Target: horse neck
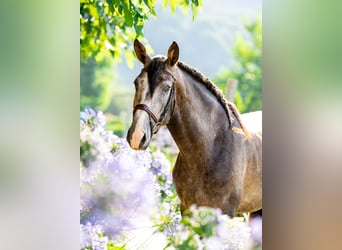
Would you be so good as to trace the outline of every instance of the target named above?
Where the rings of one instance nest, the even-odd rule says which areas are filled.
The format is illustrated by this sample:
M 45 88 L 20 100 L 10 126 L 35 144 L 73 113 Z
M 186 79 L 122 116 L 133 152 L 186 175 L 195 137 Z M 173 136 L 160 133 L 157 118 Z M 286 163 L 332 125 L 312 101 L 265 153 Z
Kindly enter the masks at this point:
M 225 141 L 229 133 L 228 119 L 224 109 L 215 96 L 201 83 L 196 81 L 189 73 L 179 70 L 176 84 L 174 113 L 167 126 L 177 145 L 181 154 L 190 157 L 194 155 L 197 157 L 203 157 L 202 161 L 210 158 L 214 149 L 214 144 L 219 142 Z

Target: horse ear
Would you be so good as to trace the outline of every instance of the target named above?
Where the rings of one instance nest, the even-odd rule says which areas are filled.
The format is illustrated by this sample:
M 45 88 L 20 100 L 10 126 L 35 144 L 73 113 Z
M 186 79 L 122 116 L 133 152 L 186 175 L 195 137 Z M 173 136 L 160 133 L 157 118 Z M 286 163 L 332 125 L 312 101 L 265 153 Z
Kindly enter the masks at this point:
M 142 62 L 144 64 L 151 59 L 150 58 L 148 55 L 147 55 L 145 47 L 138 39 L 135 39 L 134 44 L 134 50 L 136 54 L 136 55 L 140 62 Z
M 170 65 L 171 66 L 175 65 L 178 61 L 179 55 L 179 48 L 176 42 L 174 40 L 173 42 L 169 48 L 168 51 L 168 56 L 167 54 L 168 60 L 168 61 Z

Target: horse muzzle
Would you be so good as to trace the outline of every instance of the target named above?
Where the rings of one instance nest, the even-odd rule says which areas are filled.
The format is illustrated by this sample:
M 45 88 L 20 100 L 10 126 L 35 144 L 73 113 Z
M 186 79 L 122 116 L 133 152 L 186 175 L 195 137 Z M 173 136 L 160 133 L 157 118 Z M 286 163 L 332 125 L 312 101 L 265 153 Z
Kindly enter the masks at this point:
M 144 150 L 149 146 L 151 139 L 152 134 L 151 133 L 151 129 L 148 120 L 146 121 L 145 119 L 141 119 L 136 122 L 133 122 L 127 133 L 127 141 L 132 149 L 137 150 Z
M 144 150 L 149 146 L 151 138 L 151 134 L 149 132 L 139 131 L 135 131 L 131 133 L 130 130 L 127 135 L 127 140 L 131 148 L 135 150 Z

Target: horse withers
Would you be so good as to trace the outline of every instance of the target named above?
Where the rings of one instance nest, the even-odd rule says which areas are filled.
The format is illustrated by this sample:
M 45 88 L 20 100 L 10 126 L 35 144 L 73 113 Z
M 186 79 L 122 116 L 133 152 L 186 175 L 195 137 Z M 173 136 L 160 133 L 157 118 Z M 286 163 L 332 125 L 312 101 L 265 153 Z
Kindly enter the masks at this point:
M 174 41 L 168 49 L 167 57 L 159 56 L 151 58 L 146 52 L 145 46 L 135 39 L 134 49 L 138 59 L 144 65 L 141 71 L 134 81 L 136 91 L 133 104 L 133 119 L 127 135 L 127 140 L 132 149 L 143 150 L 148 147 L 153 134 L 157 133 L 161 126 L 166 126 L 170 132 L 179 149 L 179 153 L 173 171 L 173 179 L 177 193 L 181 202 L 181 213 L 193 204 L 218 208 L 224 213 L 232 217 L 239 213 L 253 212 L 262 208 L 262 147 L 261 112 L 250 113 L 246 115 L 246 123 L 243 122 L 244 116 L 240 115 L 234 104 L 227 101 L 220 90 L 207 78 L 197 70 L 179 61 L 179 47 Z

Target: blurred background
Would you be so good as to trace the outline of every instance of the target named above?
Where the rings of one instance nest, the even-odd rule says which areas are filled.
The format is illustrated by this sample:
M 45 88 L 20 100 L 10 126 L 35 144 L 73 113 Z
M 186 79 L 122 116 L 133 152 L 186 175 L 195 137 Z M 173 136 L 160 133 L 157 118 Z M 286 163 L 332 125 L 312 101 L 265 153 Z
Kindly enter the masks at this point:
M 80 174 L 79 170 L 80 52 L 80 7 L 77 1 L 4 1 L 1 6 L 0 72 L 1 152 L 1 244 L 5 249 L 79 249 L 79 182 Z M 342 59 L 341 1 L 290 1 L 263 0 L 263 7 L 263 160 L 264 184 L 263 249 L 341 249 L 341 184 L 341 127 Z M 228 12 L 241 5 L 249 8 L 256 5 L 261 9 L 261 3 L 254 1 L 236 1 L 228 8 L 224 8 L 215 1 L 205 0 L 193 24 L 191 15 L 182 16 L 176 20 L 187 20 L 194 26 L 209 7 Z M 157 52 L 156 37 L 163 37 L 155 33 L 155 39 L 148 38 L 155 52 L 164 54 L 172 40 L 177 40 L 173 35 Z M 198 63 L 185 59 L 185 53 L 191 49 L 180 43 L 182 60 L 189 63 L 211 77 Z M 219 56 L 229 60 L 231 51 L 224 50 Z M 113 65 L 107 70 L 117 77 L 120 73 Z M 230 24 L 233 15 L 226 15 L 224 24 Z M 157 16 L 162 19 L 170 7 Z M 145 27 L 146 37 L 148 22 L 154 22 L 151 16 Z M 225 29 L 221 23 L 216 30 Z M 210 58 L 211 65 L 218 58 Z M 229 33 L 233 40 L 237 34 Z M 227 4 L 234 1 L 221 1 Z M 242 22 L 235 22 L 238 27 Z M 246 12 L 242 12 L 242 19 Z

